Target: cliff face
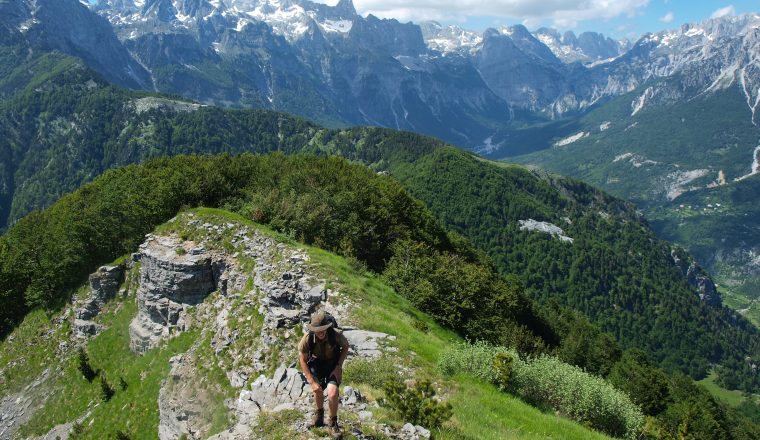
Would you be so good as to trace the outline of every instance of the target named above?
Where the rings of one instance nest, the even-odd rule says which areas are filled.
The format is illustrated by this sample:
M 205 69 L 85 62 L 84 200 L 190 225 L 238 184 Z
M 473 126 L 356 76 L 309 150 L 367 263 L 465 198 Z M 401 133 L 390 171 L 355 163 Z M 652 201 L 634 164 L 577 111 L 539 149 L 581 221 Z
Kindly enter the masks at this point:
M 201 303 L 213 291 L 219 289 L 226 290 L 226 279 L 222 279 L 226 264 L 222 256 L 213 256 L 201 246 L 191 247 L 175 237 L 164 237 L 148 236 L 135 257 L 141 262 L 140 271 L 140 286 L 137 292 L 138 314 L 130 325 L 130 333 L 132 348 L 136 353 L 141 353 L 154 347 L 164 338 L 176 331 L 185 331 L 188 327 L 186 310 Z

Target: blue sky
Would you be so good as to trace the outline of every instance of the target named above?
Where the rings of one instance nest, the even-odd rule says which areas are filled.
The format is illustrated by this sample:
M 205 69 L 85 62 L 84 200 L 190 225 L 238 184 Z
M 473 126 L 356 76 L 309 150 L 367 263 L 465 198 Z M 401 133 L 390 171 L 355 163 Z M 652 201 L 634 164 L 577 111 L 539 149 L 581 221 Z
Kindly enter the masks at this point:
M 532 30 L 541 26 L 555 27 L 561 31 L 572 30 L 578 33 L 585 31 L 596 31 L 615 38 L 628 38 L 634 40 L 644 33 L 679 27 L 683 23 L 702 22 L 717 13 L 734 15 L 751 12 L 760 12 L 760 3 L 756 0 L 701 0 L 697 1 L 681 0 L 353 0 L 357 10 L 362 15 L 372 14 L 385 18 L 396 18 L 402 21 L 436 20 L 445 24 L 453 24 L 469 29 L 482 31 L 486 28 L 522 23 Z M 338 0 L 317 0 L 334 5 Z

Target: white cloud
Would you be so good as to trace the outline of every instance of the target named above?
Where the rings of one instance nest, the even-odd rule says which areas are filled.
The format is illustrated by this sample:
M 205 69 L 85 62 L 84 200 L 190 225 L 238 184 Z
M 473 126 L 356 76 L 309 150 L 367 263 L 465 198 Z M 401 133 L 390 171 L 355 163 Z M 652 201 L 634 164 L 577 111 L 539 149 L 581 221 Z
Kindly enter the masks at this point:
M 601 19 L 611 19 L 622 15 L 633 16 L 639 14 L 649 4 L 650 0 L 548 0 L 544 1 L 526 0 L 354 0 L 355 7 L 360 14 L 365 15 L 369 13 L 382 18 L 395 18 L 401 21 L 444 20 L 456 20 L 465 17 L 477 17 L 492 16 L 516 19 L 521 21 L 534 22 L 549 20 L 562 27 L 575 27 L 579 21 Z M 317 0 L 326 3 L 335 4 L 338 0 Z
M 736 15 L 736 11 L 734 5 L 730 5 L 723 8 L 718 9 L 712 13 L 711 18 L 718 18 L 730 15 Z
M 674 19 L 674 13 L 671 11 L 670 11 L 667 13 L 659 19 L 661 22 L 667 23 L 671 23 Z

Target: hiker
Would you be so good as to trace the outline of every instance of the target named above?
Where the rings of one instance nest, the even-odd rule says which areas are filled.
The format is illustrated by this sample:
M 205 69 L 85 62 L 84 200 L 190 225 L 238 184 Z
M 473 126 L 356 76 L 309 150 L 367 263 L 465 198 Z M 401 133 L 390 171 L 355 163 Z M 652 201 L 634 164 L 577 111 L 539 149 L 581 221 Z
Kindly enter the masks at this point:
M 313 391 L 316 405 L 316 412 L 309 427 L 324 426 L 324 391 L 327 391 L 329 415 L 328 429 L 334 438 L 341 438 L 341 432 L 337 422 L 337 414 L 339 398 L 339 387 L 342 376 L 342 366 L 348 354 L 349 344 L 345 336 L 338 330 L 335 319 L 322 309 L 312 314 L 311 321 L 308 325 L 309 332 L 299 341 L 300 363 L 302 371 Z

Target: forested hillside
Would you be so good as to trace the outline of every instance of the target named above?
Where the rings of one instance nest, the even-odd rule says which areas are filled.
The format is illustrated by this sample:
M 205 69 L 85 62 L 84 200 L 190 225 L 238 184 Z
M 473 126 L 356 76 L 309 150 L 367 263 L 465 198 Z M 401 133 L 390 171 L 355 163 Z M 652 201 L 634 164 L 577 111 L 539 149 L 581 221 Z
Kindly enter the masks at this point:
M 30 307 L 59 308 L 93 268 L 129 251 L 142 241 L 146 232 L 175 215 L 183 206 L 221 206 L 279 230 L 296 239 L 344 254 L 355 271 L 374 271 L 416 307 L 463 336 L 517 349 L 523 355 L 554 356 L 602 377 L 631 396 L 645 414 L 652 417 L 643 430 L 658 439 L 685 432 L 700 438 L 758 438 L 757 427 L 682 376 L 666 374 L 652 365 L 641 351 L 622 352 L 614 340 L 603 334 L 581 316 L 554 303 L 539 304 L 526 297 L 524 287 L 516 276 L 501 277 L 488 259 L 455 233 L 447 233 L 422 204 L 413 199 L 395 179 L 371 172 L 366 167 L 337 158 L 277 154 L 264 156 L 244 155 L 234 157 L 225 155 L 211 157 L 179 156 L 111 170 L 44 210 L 22 218 L 0 240 L 0 277 L 5 325 L 10 325 Z M 565 380 L 590 381 L 569 367 L 555 363 Z M 590 425 L 616 435 L 621 435 L 611 420 L 598 419 Z M 15 384 L 22 373 L 15 367 L 3 371 L 4 384 Z M 232 253 L 236 245 L 228 239 L 220 241 L 220 247 Z M 479 375 L 476 364 L 466 364 L 467 371 Z
M 10 135 L 1 141 L 9 159 L 3 169 L 7 202 L 3 206 L 12 221 L 34 208 L 42 207 L 109 168 L 154 157 L 184 153 L 292 152 L 339 155 L 395 176 L 446 225 L 459 232 L 492 257 L 499 273 L 516 275 L 530 296 L 542 302 L 564 304 L 592 318 L 603 330 L 613 333 L 623 346 L 643 348 L 669 371 L 683 371 L 698 379 L 706 375 L 712 364 L 729 360 L 740 369 L 724 370 L 723 375 L 737 375 L 730 380 L 752 390 L 757 381 L 744 357 L 756 357 L 758 350 L 757 330 L 728 309 L 704 303 L 676 265 L 669 244 L 657 240 L 630 205 L 571 180 L 533 174 L 520 167 L 498 167 L 424 136 L 373 128 L 328 130 L 282 114 L 249 110 L 223 110 L 157 96 L 134 94 L 104 84 L 75 63 L 39 87 L 28 87 L 3 104 L 0 123 Z M 560 228 L 572 242 L 521 226 L 520 220 L 542 221 Z M 582 330 L 574 336 L 584 341 Z

